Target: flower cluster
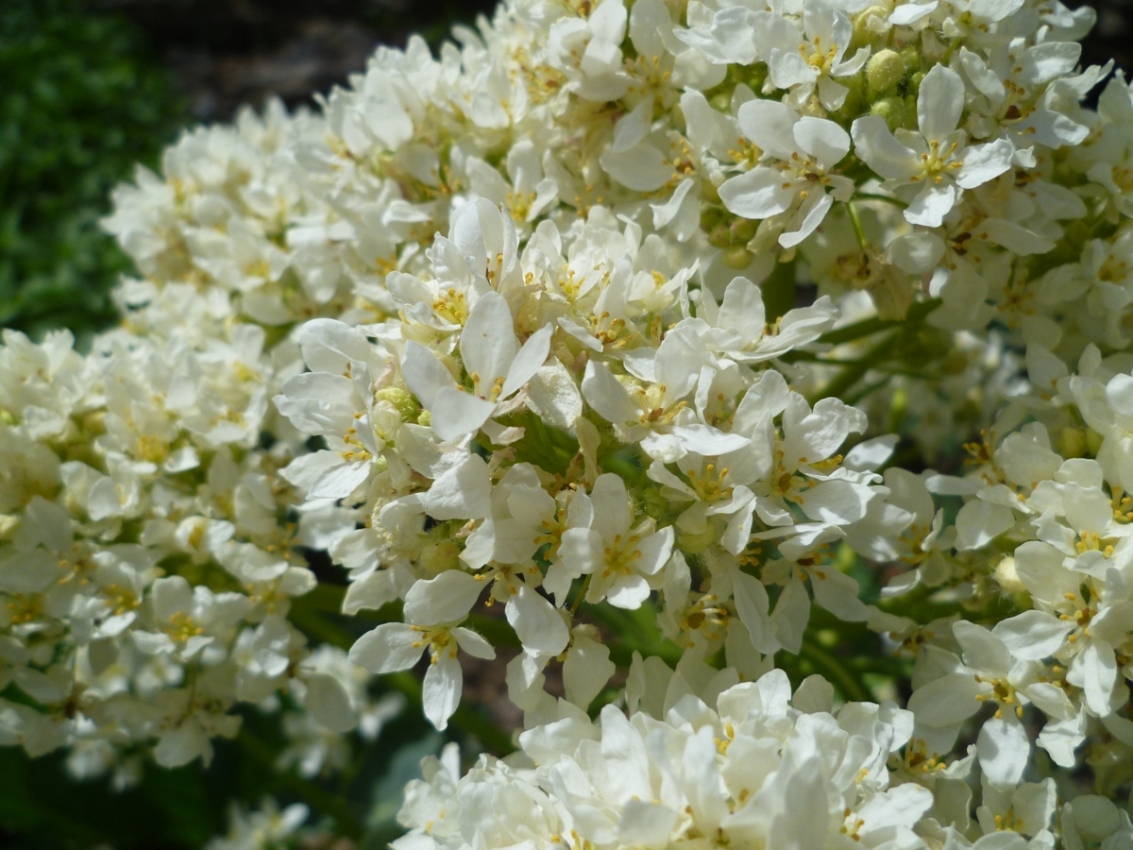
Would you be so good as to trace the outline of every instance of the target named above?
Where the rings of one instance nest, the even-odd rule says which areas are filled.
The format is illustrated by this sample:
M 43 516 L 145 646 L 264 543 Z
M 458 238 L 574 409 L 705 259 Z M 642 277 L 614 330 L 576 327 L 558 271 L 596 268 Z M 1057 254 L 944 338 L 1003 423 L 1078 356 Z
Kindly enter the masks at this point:
M 241 721 L 232 711 L 237 701 L 264 705 L 284 690 L 324 734 L 348 732 L 376 708 L 342 650 L 324 646 L 311 655 L 306 637 L 287 621 L 291 600 L 312 590 L 317 582 L 298 551 L 291 492 L 277 473 L 302 446 L 272 422 L 269 393 L 294 367 L 296 354 L 283 344 L 268 350 L 262 326 L 232 321 L 230 300 L 203 296 L 187 285 L 130 284 L 120 292 L 129 307 L 128 328 L 101 335 L 85 358 L 74 351 L 69 333 L 55 333 L 38 345 L 16 332 L 6 331 L 0 354 L 0 445 L 3 515 L 0 549 L 0 679 L 13 697 L 0 699 L 0 736 L 35 755 L 69 744 L 71 768 L 81 776 L 113 770 L 120 784 L 137 778 L 139 749 L 151 746 L 158 762 L 172 767 L 212 753 L 210 738 L 234 736 Z M 328 753 L 317 748 L 302 757 L 312 770 L 321 769 Z M 319 733 L 296 730 L 296 746 Z M 266 448 L 261 436 L 270 431 L 280 436 Z
M 124 323 L 79 356 L 63 334 L 36 344 L 10 333 L 0 354 L 0 737 L 38 753 L 66 743 L 87 773 L 149 742 L 164 765 L 208 755 L 210 738 L 236 733 L 236 702 L 286 706 L 290 744 L 280 759 L 308 775 L 347 763 L 343 731 L 373 737 L 393 705 L 369 698 L 366 677 L 423 668 L 422 709 L 438 730 L 458 718 L 466 658 L 505 662 L 508 697 L 522 711 L 521 756 L 483 760 L 462 778 L 450 753 L 409 790 L 402 850 L 568 845 L 575 850 L 746 843 L 815 847 L 1126 847 L 1133 826 L 1111 799 L 1128 792 L 1133 730 L 1127 682 L 1133 672 L 1133 224 L 1133 93 L 1120 72 L 1078 64 L 1093 12 L 1048 0 L 841 1 L 513 0 L 433 56 L 418 38 L 403 51 L 384 49 L 317 113 L 242 115 L 234 126 L 192 131 L 167 152 L 162 177 L 146 172 L 118 192 L 108 223 L 142 276 L 119 287 Z M 368 617 L 373 628 L 325 629 L 301 600 L 321 592 L 301 550 L 325 552 L 341 569 L 341 613 Z

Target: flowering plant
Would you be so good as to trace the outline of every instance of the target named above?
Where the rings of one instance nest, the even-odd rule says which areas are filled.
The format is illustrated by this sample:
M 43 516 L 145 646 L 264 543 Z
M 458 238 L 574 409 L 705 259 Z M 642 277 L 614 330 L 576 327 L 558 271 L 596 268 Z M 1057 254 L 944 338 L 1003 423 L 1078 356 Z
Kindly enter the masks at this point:
M 366 687 L 372 673 L 409 695 L 439 731 L 455 723 L 491 749 L 465 773 L 451 748 L 406 789 L 399 850 L 720 846 L 945 848 L 1129 846 L 1133 629 L 1133 93 L 1119 71 L 1077 65 L 1093 12 L 1048 0 L 864 1 L 513 0 L 433 56 L 421 41 L 375 54 L 366 72 L 327 96 L 320 114 L 244 113 L 234 125 L 192 131 L 167 152 L 161 177 L 141 170 L 106 222 L 139 270 L 116 293 L 124 321 L 81 356 L 62 331 L 36 343 L 9 331 L 0 355 L 0 677 L 0 739 L 35 754 L 66 747 L 72 770 L 131 782 L 146 753 L 167 767 L 210 757 L 213 739 L 238 734 L 243 702 L 286 714 L 287 761 L 311 775 L 340 768 L 401 704 Z M 497 731 L 461 699 L 466 665 L 501 653 L 515 733 Z M 303 814 L 241 815 L 223 848 L 287 841 Z

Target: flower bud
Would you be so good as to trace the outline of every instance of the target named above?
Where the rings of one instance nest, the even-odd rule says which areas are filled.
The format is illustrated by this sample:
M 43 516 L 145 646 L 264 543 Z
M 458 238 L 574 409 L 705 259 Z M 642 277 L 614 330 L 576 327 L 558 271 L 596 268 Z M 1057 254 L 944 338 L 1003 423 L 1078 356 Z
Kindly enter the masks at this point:
M 419 563 L 429 575 L 438 575 L 449 570 L 460 568 L 459 556 L 461 549 L 455 541 L 445 539 L 422 546 Z
M 745 248 L 741 246 L 727 250 L 723 256 L 723 261 L 726 266 L 734 270 L 741 270 L 747 268 L 753 260 L 753 255 Z
M 874 5 L 868 7 L 858 14 L 853 21 L 853 42 L 858 43 L 867 43 L 877 39 L 881 31 L 887 28 L 886 22 L 891 11 L 882 5 Z
M 1085 456 L 1087 447 L 1086 442 L 1086 433 L 1080 429 L 1067 426 L 1062 428 L 1056 441 L 1055 448 L 1063 458 L 1080 458 Z
M 1091 428 L 1087 428 L 1085 434 L 1086 449 L 1090 456 L 1096 456 L 1101 447 L 1104 438 L 1097 432 Z
M 875 53 L 868 62 L 866 76 L 871 97 L 880 96 L 894 88 L 904 78 L 906 71 L 905 63 L 900 54 L 892 50 L 887 49 Z
M 875 101 L 870 110 L 871 115 L 882 117 L 891 131 L 903 126 L 906 118 L 906 108 L 904 100 L 898 97 L 890 97 Z
M 994 572 L 994 577 L 1004 592 L 1012 596 L 1026 592 L 1026 588 L 1018 575 L 1014 556 L 1005 556 L 997 565 Z
M 755 235 L 758 227 L 758 222 L 750 219 L 740 218 L 735 218 L 730 225 L 730 230 L 734 241 L 747 244 Z
M 918 71 L 922 69 L 922 54 L 917 46 L 911 45 L 904 48 L 899 52 L 907 71 Z
M 728 248 L 732 243 L 732 233 L 729 227 L 722 223 L 715 226 L 708 234 L 708 241 L 710 245 L 720 248 Z
M 414 421 L 420 412 L 420 408 L 415 398 L 405 389 L 397 387 L 387 387 L 376 391 L 375 398 L 379 401 L 387 402 L 395 408 L 403 421 L 408 422 Z

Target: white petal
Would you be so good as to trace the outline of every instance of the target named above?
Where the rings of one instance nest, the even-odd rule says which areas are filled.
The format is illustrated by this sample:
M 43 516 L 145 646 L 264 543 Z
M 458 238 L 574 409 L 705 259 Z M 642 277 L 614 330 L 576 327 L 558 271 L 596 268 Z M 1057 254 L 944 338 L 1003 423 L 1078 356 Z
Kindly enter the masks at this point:
M 421 633 L 410 626 L 402 623 L 387 623 L 378 626 L 358 639 L 349 652 L 349 660 L 375 674 L 384 674 L 411 668 L 416 664 L 424 650 L 424 644 Z
M 478 455 L 470 454 L 457 466 L 453 467 L 437 478 L 424 496 L 422 504 L 427 514 L 438 520 L 478 518 L 487 516 L 490 508 L 491 484 L 487 464 Z
M 533 589 L 523 585 L 508 601 L 505 610 L 508 621 L 512 626 L 526 651 L 551 656 L 559 655 L 566 647 L 569 637 L 569 631 L 563 618 L 550 602 Z
M 614 424 L 621 424 L 637 421 L 640 415 L 630 399 L 628 392 L 616 379 L 605 364 L 591 360 L 587 364 L 582 386 L 583 396 L 591 408 L 606 420 Z
M 957 672 L 945 675 L 928 683 L 914 691 L 908 702 L 908 709 L 914 712 L 918 723 L 937 728 L 944 728 L 960 722 L 976 713 L 981 705 L 975 698 L 987 689 L 976 681 L 973 674 Z
M 486 584 L 475 576 L 456 570 L 449 570 L 429 580 L 416 582 L 406 595 L 403 612 L 406 621 L 415 625 L 432 625 L 459 622 L 464 620 L 484 589 Z
M 907 273 L 919 275 L 933 270 L 938 266 L 945 253 L 945 246 L 942 240 L 933 233 L 916 232 L 896 237 L 885 249 L 891 263 Z
M 1019 782 L 1029 759 L 1031 747 L 1027 733 L 1009 706 L 999 716 L 989 719 L 982 727 L 977 740 L 977 751 L 984 778 L 994 786 L 1001 788 L 1014 788 Z
M 739 125 L 745 136 L 753 142 L 763 151 L 778 159 L 789 160 L 796 149 L 795 139 L 792 133 L 792 128 L 799 119 L 798 114 L 789 106 L 779 101 L 756 99 L 743 104 L 739 109 L 737 115 Z
M 505 298 L 493 290 L 481 296 L 472 307 L 460 338 L 460 352 L 468 374 L 478 376 L 480 394 L 486 395 L 495 380 L 506 375 L 519 347 L 514 333 L 512 314 Z
M 563 665 L 563 683 L 567 699 L 585 710 L 616 671 L 616 667 L 609 659 L 610 649 L 583 634 L 576 633 Z
M 856 155 L 881 177 L 889 179 L 903 179 L 917 173 L 919 161 L 914 151 L 906 147 L 897 140 L 889 129 L 884 119 L 878 116 L 866 116 L 855 120 L 851 128 L 851 133 L 855 148 Z
M 906 210 L 904 214 L 907 221 L 928 227 L 939 227 L 944 217 L 953 207 L 960 194 L 960 190 L 952 183 L 947 181 L 940 184 L 926 182 L 923 188 Z
M 783 212 L 790 207 L 797 193 L 797 184 L 792 180 L 785 180 L 779 171 L 765 167 L 759 167 L 728 180 L 719 187 L 719 195 L 725 206 L 732 213 L 753 220 L 761 219 Z
M 804 217 L 797 230 L 781 234 L 778 241 L 784 248 L 790 248 L 800 243 L 810 235 L 822 222 L 833 203 L 833 198 L 827 194 L 813 191 L 798 212 Z
M 442 651 L 429 666 L 426 672 L 423 685 L 423 705 L 424 713 L 437 730 L 445 730 L 449 719 L 459 703 L 462 690 L 463 680 L 461 668 L 453 653 Z
M 1004 173 L 1010 168 L 1014 147 L 1009 139 L 999 139 L 991 143 L 969 147 L 963 153 L 963 166 L 955 175 L 956 183 L 963 188 L 968 189 L 975 188 Z
M 436 394 L 442 388 L 455 388 L 456 384 L 452 376 L 428 348 L 414 341 L 408 341 L 401 365 L 402 373 L 407 387 L 422 403 L 430 411 L 434 405 Z
M 357 724 L 357 718 L 351 704 L 349 695 L 341 682 L 333 676 L 323 673 L 317 673 L 307 677 L 306 709 L 318 723 L 335 733 L 344 734 L 354 729 Z
M 516 355 L 509 369 L 500 395 L 501 399 L 506 399 L 531 379 L 545 362 L 549 353 L 551 338 L 554 328 L 550 325 L 545 325 L 528 338 Z
M 823 169 L 830 169 L 840 161 L 849 151 L 851 142 L 850 137 L 842 127 L 831 121 L 807 116 L 800 119 L 795 125 L 793 131 L 795 141 L 800 149 L 815 157 Z
M 461 650 L 477 658 L 488 660 L 495 658 L 495 650 L 487 640 L 477 633 L 467 628 L 459 627 L 451 630 L 451 634 L 456 640 Z
M 674 542 L 674 532 L 672 527 L 665 527 L 641 541 L 636 548 L 642 553 L 634 564 L 634 568 L 639 572 L 645 575 L 655 575 L 665 566 L 671 556 Z
M 922 81 L 918 95 L 917 105 L 919 129 L 926 140 L 939 140 L 956 129 L 964 107 L 965 91 L 963 80 L 956 72 L 941 64 L 936 64 L 929 72 Z
M 604 473 L 597 478 L 591 493 L 591 500 L 594 510 L 592 526 L 608 544 L 617 536 L 626 534 L 633 519 L 628 493 L 624 482 L 619 476 L 612 473 Z
M 1073 626 L 1073 622 L 1062 621 L 1045 612 L 1034 610 L 1030 610 L 1000 622 L 993 629 L 993 634 L 1002 641 L 1008 650 L 1017 658 L 1024 660 L 1039 660 L 1051 656 L 1060 649 Z
M 617 578 L 605 597 L 609 604 L 619 608 L 630 610 L 636 610 L 648 597 L 651 591 L 647 581 L 640 575 L 628 575 Z
M 432 417 L 430 425 L 433 431 L 443 440 L 454 440 L 476 432 L 489 419 L 496 408 L 496 403 L 462 391 L 454 387 L 446 387 L 439 390 L 433 398 L 433 405 L 430 410 Z

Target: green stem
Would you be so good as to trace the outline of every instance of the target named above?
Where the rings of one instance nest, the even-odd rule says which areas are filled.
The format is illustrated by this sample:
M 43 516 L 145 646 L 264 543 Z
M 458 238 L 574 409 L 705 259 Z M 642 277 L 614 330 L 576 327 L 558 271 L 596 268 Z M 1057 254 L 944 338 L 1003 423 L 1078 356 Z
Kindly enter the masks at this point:
M 812 405 L 821 398 L 828 397 L 840 397 L 852 387 L 871 369 L 878 365 L 895 345 L 899 337 L 898 332 L 889 335 L 869 350 L 852 365 L 848 366 L 809 400 Z
M 865 685 L 833 655 L 811 640 L 804 638 L 799 656 L 810 662 L 820 674 L 837 687 L 844 697 L 849 701 L 862 702 L 871 701 L 872 697 Z
M 238 743 L 246 752 L 273 774 L 279 775 L 281 779 L 289 789 L 315 809 L 333 818 L 339 831 L 351 838 L 361 837 L 363 830 L 361 825 L 344 800 L 296 774 L 293 770 L 279 773 L 275 763 L 275 752 L 273 748 L 244 727 L 238 737 Z
M 857 200 L 861 200 L 878 201 L 897 206 L 903 209 L 908 205 L 895 198 L 879 194 L 856 192 L 853 197 Z
M 868 244 L 862 223 L 855 207 L 851 202 L 846 202 L 845 206 L 857 240 L 859 247 L 863 252 L 867 252 L 867 248 Z
M 914 303 L 904 318 L 891 320 L 874 317 L 862 320 L 846 326 L 829 331 L 817 339 L 818 344 L 836 345 L 861 339 L 886 330 L 907 325 L 922 320 L 942 303 L 938 299 L 931 299 L 926 301 Z M 782 358 L 787 361 L 792 360 L 789 353 Z
M 795 280 L 796 270 L 796 261 L 784 262 L 777 263 L 769 277 L 762 283 L 760 288 L 765 310 L 766 321 L 770 324 L 795 307 L 796 284 Z

